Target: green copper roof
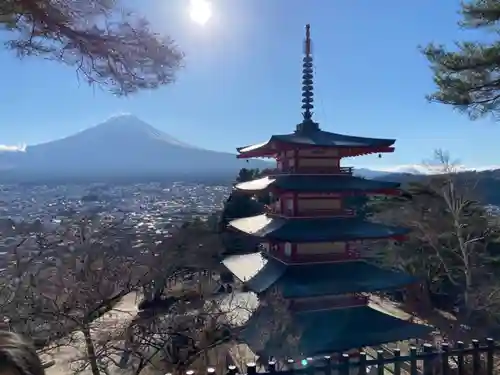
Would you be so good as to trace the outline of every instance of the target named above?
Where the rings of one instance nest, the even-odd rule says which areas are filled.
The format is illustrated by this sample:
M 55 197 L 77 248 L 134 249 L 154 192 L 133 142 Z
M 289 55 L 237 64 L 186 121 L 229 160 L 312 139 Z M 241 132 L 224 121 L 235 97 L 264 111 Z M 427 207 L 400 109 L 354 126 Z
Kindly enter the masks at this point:
M 277 358 L 297 357 L 297 353 L 303 356 L 311 356 L 327 354 L 386 343 L 406 340 L 412 338 L 424 338 L 430 334 L 432 328 L 428 326 L 407 322 L 367 306 L 338 309 L 296 313 L 292 315 L 291 325 L 300 333 L 298 347 L 294 348 L 285 344 L 284 334 L 279 337 L 272 337 L 266 344 L 262 354 L 273 356 Z M 271 318 L 270 314 L 257 311 L 246 324 L 246 329 L 242 332 L 241 339 L 247 343 L 251 349 L 261 347 L 262 335 L 260 331 L 266 326 Z
M 253 254 L 237 255 L 224 259 L 223 264 L 239 279 L 244 282 L 247 288 L 256 293 L 261 293 L 272 286 L 277 287 L 285 298 L 295 298 L 354 293 L 396 290 L 413 283 L 416 279 L 404 273 L 383 269 L 362 260 L 357 261 L 305 264 L 297 264 L 287 265 L 271 257 L 258 253 Z
M 274 217 L 263 214 L 255 216 L 233 220 L 228 224 L 232 227 L 245 233 L 259 237 L 272 239 L 277 241 L 296 242 L 315 242 L 338 241 L 346 241 L 360 239 L 377 239 L 388 238 L 407 234 L 409 230 L 405 228 L 394 227 L 376 223 L 368 222 L 356 217 L 350 218 L 296 218 L 290 219 L 279 217 Z
M 373 191 L 398 188 L 400 184 L 395 182 L 391 182 L 372 180 L 346 175 L 295 175 L 279 175 L 271 177 L 266 177 L 255 180 L 237 184 L 235 188 L 241 191 L 259 191 L 274 188 L 290 191 L 311 192 L 324 192 Z
M 395 139 L 367 138 L 333 133 L 317 129 L 315 129 L 308 131 L 297 131 L 293 133 L 281 135 L 274 135 L 266 142 L 255 145 L 243 147 L 237 149 L 240 153 L 244 153 L 262 148 L 275 141 L 286 143 L 300 145 L 311 145 L 323 147 L 375 147 L 390 147 L 395 143 Z

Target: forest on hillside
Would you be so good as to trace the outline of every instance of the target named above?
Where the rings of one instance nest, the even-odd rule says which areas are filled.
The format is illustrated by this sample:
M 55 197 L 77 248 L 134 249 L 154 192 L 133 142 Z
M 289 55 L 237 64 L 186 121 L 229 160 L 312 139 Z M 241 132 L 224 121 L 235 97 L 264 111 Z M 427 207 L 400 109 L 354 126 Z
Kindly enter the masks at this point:
M 457 180 L 465 183 L 474 182 L 474 196 L 477 201 L 485 204 L 496 205 L 500 205 L 500 169 L 494 169 L 496 170 L 478 171 L 468 171 L 455 173 Z M 432 180 L 435 176 L 423 175 L 406 174 L 392 174 L 378 178 L 381 180 L 400 182 L 403 188 L 409 188 L 412 183 L 426 183 Z

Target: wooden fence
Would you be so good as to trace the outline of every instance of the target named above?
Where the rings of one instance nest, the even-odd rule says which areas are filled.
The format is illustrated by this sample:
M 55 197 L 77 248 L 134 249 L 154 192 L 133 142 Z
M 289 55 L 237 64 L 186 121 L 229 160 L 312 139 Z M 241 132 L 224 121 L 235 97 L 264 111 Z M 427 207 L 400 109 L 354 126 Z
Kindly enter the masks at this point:
M 434 347 L 429 344 L 425 344 L 420 347 L 410 347 L 409 352 L 404 356 L 399 349 L 392 350 L 392 354 L 388 355 L 387 351 L 380 350 L 376 351 L 375 358 L 368 356 L 364 351 L 353 357 L 348 354 L 341 354 L 337 356 L 326 356 L 319 358 L 306 358 L 297 361 L 289 360 L 283 363 L 272 360 L 265 367 L 254 363 L 248 363 L 245 370 L 247 375 L 254 375 L 258 373 L 282 375 L 314 375 L 318 374 L 331 375 L 385 375 L 390 374 L 403 375 L 487 375 L 500 374 L 500 367 L 497 368 L 497 361 L 500 366 L 500 346 L 492 339 L 487 339 L 483 341 L 473 340 L 469 346 L 461 342 L 457 342 L 455 346 L 444 343 L 439 347 Z M 235 366 L 229 366 L 228 372 L 220 375 L 236 375 L 241 371 Z M 215 369 L 209 367 L 206 371 L 206 375 L 215 375 Z M 202 375 L 191 371 L 187 371 L 186 375 Z

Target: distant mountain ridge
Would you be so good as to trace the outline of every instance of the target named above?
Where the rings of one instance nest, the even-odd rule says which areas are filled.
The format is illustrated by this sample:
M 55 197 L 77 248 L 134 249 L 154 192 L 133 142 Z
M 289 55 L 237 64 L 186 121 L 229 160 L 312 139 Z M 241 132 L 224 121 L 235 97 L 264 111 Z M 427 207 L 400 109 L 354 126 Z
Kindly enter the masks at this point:
M 0 169 L 16 176 L 53 176 L 58 177 L 99 176 L 118 177 L 131 175 L 144 176 L 157 176 L 172 174 L 178 175 L 199 173 L 212 174 L 221 174 L 230 173 L 235 176 L 242 167 L 255 168 L 264 168 L 270 166 L 265 161 L 253 160 L 248 163 L 236 158 L 235 154 L 206 150 L 181 141 L 157 129 L 132 115 L 122 115 L 110 119 L 98 125 L 62 139 L 27 147 L 25 152 L 0 152 Z
M 386 168 L 381 169 L 376 171 L 381 173 L 402 174 L 424 175 L 428 175 L 439 174 L 443 167 L 438 164 L 426 163 L 421 164 L 397 165 L 392 167 Z M 458 164 L 454 163 L 453 167 L 456 171 L 460 173 L 465 172 L 478 172 L 491 171 L 500 169 L 500 165 L 490 165 L 475 167 L 469 167 L 462 164 Z
M 469 190 L 470 198 L 478 201 L 486 205 L 500 206 L 500 169 L 496 169 L 494 170 L 488 170 L 478 171 L 474 170 L 470 171 L 468 170 L 460 172 L 457 175 L 458 181 L 463 181 L 470 185 L 474 186 L 472 191 Z M 375 179 L 396 182 L 400 182 L 403 189 L 407 187 L 412 183 L 425 183 L 436 174 L 428 174 L 392 173 L 375 177 Z

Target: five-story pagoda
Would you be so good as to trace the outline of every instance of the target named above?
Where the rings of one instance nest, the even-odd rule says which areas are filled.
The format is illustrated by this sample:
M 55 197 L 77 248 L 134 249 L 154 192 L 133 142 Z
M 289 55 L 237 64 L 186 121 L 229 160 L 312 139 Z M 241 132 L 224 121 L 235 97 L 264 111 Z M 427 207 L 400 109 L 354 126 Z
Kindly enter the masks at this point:
M 357 137 L 323 131 L 312 118 L 313 100 L 313 69 L 309 25 L 307 25 L 303 68 L 302 95 L 303 120 L 292 134 L 274 135 L 267 141 L 261 144 L 239 148 L 239 158 L 272 157 L 277 159 L 277 168 L 273 174 L 256 180 L 237 184 L 236 189 L 250 194 L 268 192 L 272 202 L 266 214 L 234 220 L 229 223 L 233 229 L 261 238 L 262 252 L 251 254 L 230 256 L 222 262 L 248 289 L 264 297 L 275 290 L 286 300 L 293 325 L 299 329 L 298 350 L 301 355 L 308 356 L 322 355 L 428 335 L 429 328 L 402 320 L 370 307 L 369 293 L 400 289 L 416 281 L 408 275 L 378 267 L 362 258 L 361 246 L 366 247 L 367 241 L 385 239 L 402 240 L 409 230 L 365 221 L 358 204 L 369 194 L 399 194 L 399 184 L 358 178 L 352 175 L 352 168 L 340 167 L 341 158 L 376 153 L 393 152 L 395 140 Z M 243 337 L 251 348 L 254 339 L 253 328 L 259 326 L 259 319 L 281 319 L 255 313 L 248 323 Z M 264 351 L 267 355 L 288 357 L 287 347 L 277 338 L 269 341 Z

